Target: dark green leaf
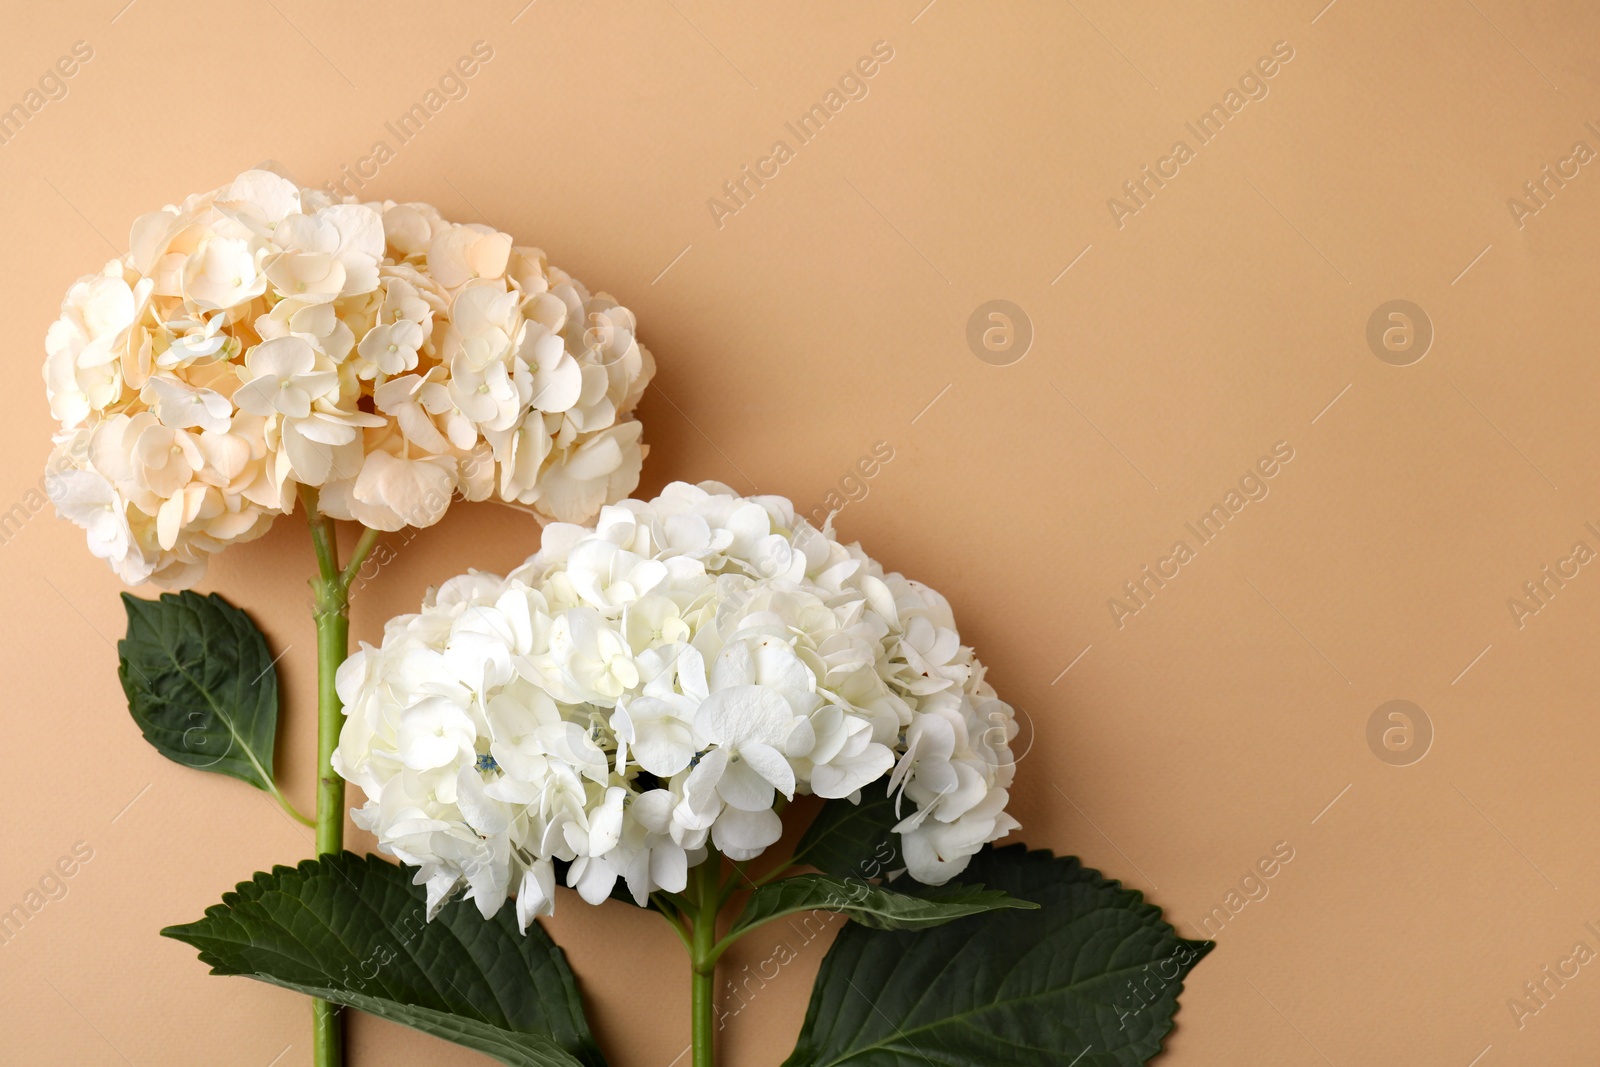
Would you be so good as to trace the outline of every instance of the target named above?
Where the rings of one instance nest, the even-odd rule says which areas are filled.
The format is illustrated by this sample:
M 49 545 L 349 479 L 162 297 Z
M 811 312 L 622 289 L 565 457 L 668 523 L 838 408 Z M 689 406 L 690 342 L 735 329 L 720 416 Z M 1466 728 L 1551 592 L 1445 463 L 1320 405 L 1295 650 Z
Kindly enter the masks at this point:
M 486 921 L 470 902 L 447 905 L 432 922 L 425 922 L 425 893 L 411 883 L 410 872 L 375 857 L 359 858 L 348 852 L 254 875 L 193 923 L 166 928 L 162 934 L 195 946 L 214 974 L 247 976 L 377 1015 L 472 1048 L 514 1067 L 604 1067 L 604 1061 L 586 1022 L 576 981 L 561 951 L 535 922 L 521 935 L 510 904 Z
M 1131 1067 L 1155 1056 L 1171 1026 L 1183 978 L 1214 944 L 1183 939 L 1138 892 L 1125 889 L 1076 861 L 1018 845 L 981 852 L 963 877 L 1043 905 L 1038 911 L 1005 911 L 966 918 L 926 931 L 879 931 L 852 924 L 843 929 L 822 964 L 797 1047 L 784 1067 L 1060 1067 Z
M 919 887 L 916 893 L 902 892 L 858 879 L 808 873 L 778 880 L 755 889 L 729 933 L 733 936 L 772 920 L 800 912 L 825 911 L 842 913 L 856 922 L 877 929 L 913 930 L 936 926 L 971 915 L 1002 909 L 1036 909 L 1039 905 L 973 884 L 954 883 L 941 887 Z
M 123 593 L 128 619 L 127 635 L 118 643 L 119 674 L 132 716 L 149 742 L 166 757 L 184 765 L 232 776 L 273 792 L 273 754 L 278 706 L 277 678 L 265 637 L 245 613 L 214 594 L 204 596 L 187 591 L 148 601 Z
M 830 875 L 871 879 L 882 876 L 902 866 L 897 839 L 891 828 L 899 821 L 893 800 L 887 793 L 885 780 L 880 780 L 862 789 L 859 804 L 843 798 L 826 802 L 801 839 L 793 862 L 810 865 Z

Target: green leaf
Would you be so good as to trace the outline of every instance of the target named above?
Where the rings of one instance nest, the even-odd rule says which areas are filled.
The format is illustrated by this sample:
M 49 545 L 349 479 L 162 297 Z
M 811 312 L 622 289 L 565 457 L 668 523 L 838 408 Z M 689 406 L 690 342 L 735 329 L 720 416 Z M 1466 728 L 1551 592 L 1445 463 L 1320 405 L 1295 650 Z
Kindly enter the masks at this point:
M 893 800 L 887 793 L 886 780 L 880 780 L 862 789 L 859 804 L 846 799 L 834 799 L 826 802 L 799 842 L 793 862 L 813 866 L 826 873 L 840 877 L 875 878 L 903 866 L 893 826 L 899 821 Z
M 927 1064 L 946 1067 L 1130 1067 L 1154 1057 L 1171 1027 L 1183 978 L 1214 944 L 1182 939 L 1141 896 L 1070 859 L 1018 845 L 980 852 L 963 877 L 1043 905 L 1038 911 L 1000 911 L 917 932 L 871 930 L 853 923 L 843 929 L 822 964 L 797 1046 L 784 1067 L 914 1067 Z
M 560 950 L 536 922 L 522 935 L 509 905 L 486 921 L 469 902 L 448 905 L 430 922 L 425 921 L 425 894 L 402 868 L 372 856 L 363 859 L 347 852 L 255 874 L 194 923 L 166 928 L 161 933 L 194 946 L 215 975 L 244 975 L 386 1018 L 482 1052 L 513 1067 L 605 1067 L 585 1018 L 576 981 Z
M 838 912 L 863 925 L 878 929 L 914 930 L 937 926 L 963 917 L 1001 909 L 1037 909 L 1037 904 L 977 885 L 954 883 L 941 887 L 920 887 L 914 894 L 876 885 L 857 878 L 843 878 L 820 874 L 802 874 L 772 882 L 755 890 L 728 934 L 733 938 L 759 925 L 790 914 L 815 911 Z
M 229 775 L 275 794 L 273 756 L 278 706 L 277 677 L 265 637 L 245 613 L 214 594 L 204 596 L 187 591 L 148 601 L 123 593 L 128 619 L 127 635 L 118 643 L 119 674 L 132 716 L 149 742 L 166 757 L 187 766 Z

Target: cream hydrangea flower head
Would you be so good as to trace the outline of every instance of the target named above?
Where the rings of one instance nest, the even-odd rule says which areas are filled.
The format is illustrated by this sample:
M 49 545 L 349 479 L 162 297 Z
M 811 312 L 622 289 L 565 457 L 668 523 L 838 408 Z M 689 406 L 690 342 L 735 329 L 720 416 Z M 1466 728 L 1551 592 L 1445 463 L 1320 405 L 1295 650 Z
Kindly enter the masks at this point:
M 342 202 L 264 170 L 252 170 L 224 187 L 141 217 L 132 228 L 130 252 L 72 286 L 47 337 L 44 373 L 52 413 L 61 423 L 47 483 L 59 512 L 87 531 L 90 547 L 127 582 L 182 587 L 200 578 L 210 552 L 263 534 L 275 516 L 292 510 L 299 486 L 315 487 L 322 513 L 386 531 L 438 522 L 456 493 L 468 500 L 496 499 L 525 507 L 545 521 L 583 522 L 636 487 L 644 450 L 632 412 L 654 372 L 653 359 L 636 338 L 633 313 L 546 263 L 544 254 L 484 225 L 450 223 L 428 204 Z
M 433 910 L 462 889 L 489 916 L 514 894 L 521 925 L 552 908 L 556 860 L 567 862 L 567 882 L 592 904 L 606 899 L 621 878 L 641 905 L 655 889 L 679 892 L 709 843 L 734 860 L 753 859 L 781 836 L 775 799 L 803 793 L 841 799 L 884 777 L 898 807 L 903 857 L 912 877 L 937 885 L 958 874 L 981 847 L 1018 826 L 1005 810 L 1014 773 L 1012 709 L 997 699 L 971 649 L 961 644 L 947 601 L 930 588 L 883 569 L 857 546 L 811 526 L 779 496 L 743 498 L 724 485 L 673 483 L 654 501 L 626 500 L 602 509 L 595 527 L 549 524 L 540 551 L 506 578 L 472 571 L 430 593 L 420 613 L 391 619 L 380 647 L 364 646 L 341 667 L 336 682 L 347 717 L 333 767 L 367 794 L 354 821 L 377 834 L 381 849 L 418 868 Z

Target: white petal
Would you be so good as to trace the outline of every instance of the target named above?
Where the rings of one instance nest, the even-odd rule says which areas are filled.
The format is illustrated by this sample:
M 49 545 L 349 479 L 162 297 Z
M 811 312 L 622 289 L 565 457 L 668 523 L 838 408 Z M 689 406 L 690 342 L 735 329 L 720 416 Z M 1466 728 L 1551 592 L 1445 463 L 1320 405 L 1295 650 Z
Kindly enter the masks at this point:
M 775 798 L 774 787 L 756 767 L 740 759 L 731 758 L 717 785 L 719 795 L 730 807 L 753 812 L 771 808 Z
M 517 917 L 520 930 L 525 933 L 536 917 L 542 915 L 554 915 L 554 872 L 552 864 L 547 860 L 537 860 L 524 874 L 516 897 Z
M 739 755 L 742 761 L 752 768 L 787 797 L 792 799 L 795 787 L 795 778 L 792 766 L 783 754 L 770 746 L 758 743 L 747 743 L 739 747 Z
M 716 743 L 737 746 L 747 742 L 760 743 L 776 747 L 783 744 L 793 724 L 794 715 L 788 703 L 779 694 L 756 685 L 736 685 L 711 693 L 696 711 L 694 725 L 701 735 Z
M 748 812 L 729 808 L 719 817 L 712 830 L 713 841 L 723 854 L 737 862 L 753 859 L 782 836 L 782 820 L 771 810 Z
M 265 341 L 249 350 L 246 356 L 246 364 L 253 375 L 287 379 L 311 372 L 315 365 L 315 352 L 307 341 L 299 337 L 291 335 Z

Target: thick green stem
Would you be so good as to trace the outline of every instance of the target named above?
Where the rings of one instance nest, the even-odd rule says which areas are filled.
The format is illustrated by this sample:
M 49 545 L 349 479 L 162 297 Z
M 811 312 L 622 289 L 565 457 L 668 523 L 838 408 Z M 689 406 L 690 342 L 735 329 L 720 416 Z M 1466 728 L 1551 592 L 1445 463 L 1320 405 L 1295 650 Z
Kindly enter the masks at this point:
M 334 770 L 331 761 L 338 742 L 342 725 L 342 706 L 335 687 L 335 674 L 348 655 L 348 606 L 342 586 L 335 585 L 327 594 L 328 604 L 324 605 L 324 590 L 319 589 L 316 622 L 318 661 L 318 777 L 316 847 L 318 855 L 341 852 L 343 843 L 345 782 Z
M 312 1001 L 313 1021 L 313 1067 L 340 1067 L 343 1063 L 343 1028 L 339 1005 L 315 997 Z
M 319 575 L 312 580 L 318 659 L 318 779 L 316 821 L 316 849 L 318 854 L 338 854 L 343 847 L 345 781 L 334 771 L 331 761 L 342 729 L 342 706 L 335 686 L 336 672 L 348 655 L 348 580 L 373 543 L 374 537 L 364 536 L 350 574 L 340 571 L 334 523 L 318 512 L 316 490 L 302 487 L 300 496 L 306 508 L 318 564 Z M 340 1067 L 343 1063 L 343 1028 L 339 1005 L 313 998 L 313 1067 Z
M 717 918 L 721 903 L 721 856 L 714 847 L 708 846 L 708 857 L 691 872 L 691 898 L 695 906 L 691 936 L 692 990 L 692 1067 L 714 1067 L 715 991 Z

